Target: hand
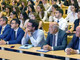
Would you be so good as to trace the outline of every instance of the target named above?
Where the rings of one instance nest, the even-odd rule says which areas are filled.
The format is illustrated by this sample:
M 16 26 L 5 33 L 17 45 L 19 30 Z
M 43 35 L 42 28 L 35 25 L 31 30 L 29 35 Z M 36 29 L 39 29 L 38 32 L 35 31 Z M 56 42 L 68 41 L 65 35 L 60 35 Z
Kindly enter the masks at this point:
M 66 52 L 68 56 L 69 55 L 71 54 L 71 49 L 73 48 L 67 48 Z
M 26 36 L 29 31 L 29 29 L 27 27 L 25 31 L 24 37 L 26 37 Z
M 66 52 L 67 54 L 68 55 L 73 54 L 77 54 L 77 50 L 71 49 L 73 48 L 68 48 Z
M 52 47 L 48 45 L 44 45 L 43 48 L 45 50 L 52 50 Z
M 28 32 L 28 35 L 31 36 L 31 32 Z
M 6 45 L 6 41 L 2 40 L 1 39 L 2 45 Z

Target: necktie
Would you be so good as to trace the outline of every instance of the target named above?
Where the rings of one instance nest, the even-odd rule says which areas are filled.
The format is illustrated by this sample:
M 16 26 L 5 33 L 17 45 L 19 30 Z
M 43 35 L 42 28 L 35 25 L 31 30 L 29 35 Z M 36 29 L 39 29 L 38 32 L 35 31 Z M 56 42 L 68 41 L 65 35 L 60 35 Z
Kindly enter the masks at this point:
M 14 31 L 15 33 L 15 40 L 17 36 L 16 34 L 16 31 Z
M 78 48 L 80 51 L 80 37 L 79 40 L 79 48 Z
M 57 23 L 59 23 L 59 20 L 57 20 Z
M 3 30 L 4 30 L 2 27 L 1 34 L 3 34 Z
M 55 43 L 56 35 L 53 35 L 53 46 L 55 46 Z

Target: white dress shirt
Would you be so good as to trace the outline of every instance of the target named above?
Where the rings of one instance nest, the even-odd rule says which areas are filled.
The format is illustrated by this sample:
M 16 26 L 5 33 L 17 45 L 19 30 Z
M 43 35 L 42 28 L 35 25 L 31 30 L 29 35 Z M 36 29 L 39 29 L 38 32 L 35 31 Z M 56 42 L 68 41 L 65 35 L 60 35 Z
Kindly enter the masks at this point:
M 66 20 L 62 17 L 63 18 L 57 19 L 57 17 L 55 21 L 54 19 L 55 22 L 59 21 L 58 25 L 59 23 L 59 27 L 60 29 L 65 31 L 67 27 L 67 25 L 68 25 Z
M 77 12 L 76 14 L 75 12 L 73 17 L 73 12 L 69 13 L 65 19 L 71 23 L 74 23 L 75 20 L 78 19 Z

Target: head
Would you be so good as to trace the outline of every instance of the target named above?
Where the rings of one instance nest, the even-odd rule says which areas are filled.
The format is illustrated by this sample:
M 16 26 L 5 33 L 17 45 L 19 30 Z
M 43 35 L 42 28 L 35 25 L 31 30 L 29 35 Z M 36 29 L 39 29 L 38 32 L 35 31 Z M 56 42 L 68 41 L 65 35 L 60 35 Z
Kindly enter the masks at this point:
M 59 6 L 55 4 L 56 5 L 52 5 L 52 11 L 55 12 L 58 7 L 59 9 Z
M 6 25 L 8 21 L 7 17 L 3 16 L 0 18 L 0 25 L 2 26 Z
M 56 34 L 58 32 L 59 28 L 59 27 L 58 23 L 54 22 L 51 22 L 49 25 L 49 30 L 50 34 Z
M 44 4 L 39 4 L 37 7 L 37 12 L 45 11 L 45 9 L 43 5 Z
M 24 21 L 28 19 L 29 18 L 25 11 L 22 11 L 20 14 L 20 19 L 24 20 Z
M 38 29 L 39 24 L 36 20 L 32 20 L 30 19 L 27 25 L 27 29 L 28 28 L 30 32 L 33 32 Z
M 34 20 L 41 21 L 41 20 L 38 14 L 34 12 L 33 12 L 30 19 Z
M 32 5 L 30 4 L 34 5 L 34 2 L 32 0 L 28 0 L 28 5 Z
M 76 29 L 76 36 L 79 37 L 80 37 L 80 27 L 79 25 Z
M 73 5 L 71 5 L 71 11 L 74 12 L 76 11 L 76 7 Z
M 57 10 L 56 8 L 55 15 L 56 18 L 61 18 L 63 15 L 63 10 L 59 8 Z
M 6 3 L 4 2 L 1 3 L 2 7 L 6 7 Z
M 80 19 L 80 10 L 78 10 L 78 19 Z
M 17 19 L 14 19 L 10 21 L 11 27 L 11 28 L 15 29 L 19 27 L 20 23 L 21 22 Z
M 11 7 L 12 6 L 8 5 L 6 7 L 6 12 L 9 13 L 12 11 Z
M 49 1 L 47 0 L 42 0 L 42 3 L 45 4 Z
M 34 6 L 32 4 L 28 6 L 28 11 L 33 12 L 35 12 Z
M 17 12 L 19 15 L 20 11 L 19 7 L 15 6 L 13 6 L 13 11 Z
M 17 18 L 15 19 L 19 18 L 18 17 L 16 12 L 14 11 L 13 10 L 10 14 L 10 17 L 13 19 Z

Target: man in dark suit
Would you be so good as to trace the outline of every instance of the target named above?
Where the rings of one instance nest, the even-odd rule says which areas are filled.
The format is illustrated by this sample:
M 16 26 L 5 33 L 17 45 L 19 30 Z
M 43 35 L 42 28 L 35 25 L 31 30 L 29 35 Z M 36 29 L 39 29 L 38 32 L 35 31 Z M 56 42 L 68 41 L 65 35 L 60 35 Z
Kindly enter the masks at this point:
M 64 50 L 67 44 L 67 36 L 65 32 L 66 31 L 64 31 L 60 29 L 59 28 L 58 23 L 54 22 L 53 22 L 51 23 L 50 23 L 49 27 L 49 31 L 46 42 L 46 45 L 43 46 L 43 49 L 46 50 Z
M 79 25 L 76 29 L 76 33 L 73 37 L 73 38 L 65 50 L 65 51 L 68 55 L 73 54 L 80 54 L 80 27 Z
M 2 40 L 1 43 L 4 44 L 20 44 L 21 42 L 21 40 L 24 35 L 24 31 L 19 27 L 20 23 L 21 22 L 17 19 L 13 19 L 12 21 L 11 19 L 11 28 L 12 28 L 10 32 L 7 37 Z
M 5 18 L 4 16 L 0 18 L 0 40 L 6 38 L 6 37 L 11 29 L 10 25 L 6 23 L 8 22 L 8 20 L 6 16 Z

